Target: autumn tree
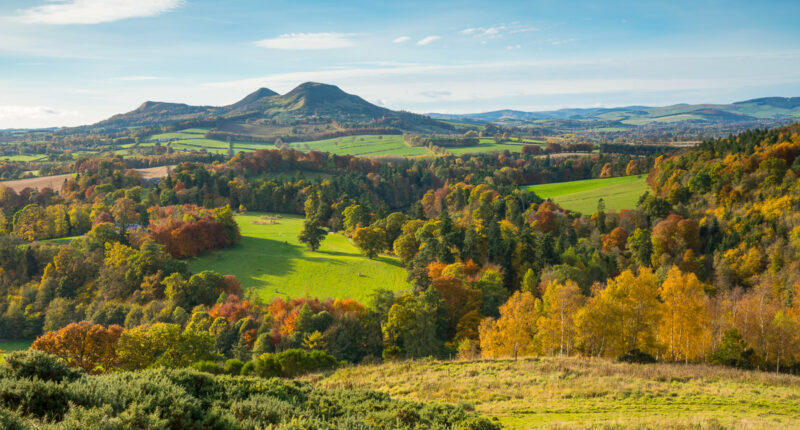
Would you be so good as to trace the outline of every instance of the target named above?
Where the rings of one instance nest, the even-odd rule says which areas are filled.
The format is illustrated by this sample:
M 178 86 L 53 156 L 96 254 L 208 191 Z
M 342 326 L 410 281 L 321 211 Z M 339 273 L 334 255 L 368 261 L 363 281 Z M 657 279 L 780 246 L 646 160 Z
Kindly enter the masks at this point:
M 46 333 L 34 341 L 30 348 L 56 355 L 66 360 L 69 366 L 81 368 L 88 372 L 97 372 L 109 370 L 115 366 L 117 361 L 116 347 L 123 329 L 117 325 L 106 327 L 86 321 L 70 324 L 58 330 Z
M 434 288 L 430 288 L 419 295 L 407 294 L 399 298 L 390 308 L 385 322 L 381 325 L 385 343 L 390 346 L 397 347 L 405 357 L 414 357 L 437 356 L 443 351 L 443 337 L 445 325 L 443 304 L 439 294 Z
M 576 316 L 580 340 L 587 345 L 593 345 L 592 350 L 596 353 L 604 355 L 615 356 L 634 350 L 653 352 L 656 345 L 656 331 L 660 305 L 658 291 L 659 283 L 657 278 L 650 269 L 640 269 L 638 276 L 628 269 L 615 278 L 609 279 L 606 287 L 596 291 L 592 299 Z M 602 339 L 602 344 L 596 345 L 598 339 Z
M 355 230 L 352 238 L 357 247 L 370 259 L 374 259 L 380 251 L 386 248 L 386 234 L 384 230 L 380 228 L 364 227 L 360 227 Z
M 111 209 L 111 213 L 119 226 L 120 235 L 123 239 L 124 242 L 127 237 L 127 229 L 129 225 L 138 222 L 139 215 L 136 211 L 136 202 L 129 198 L 124 197 L 116 200 Z
M 693 273 L 684 273 L 673 265 L 659 291 L 662 300 L 660 321 L 658 333 L 664 348 L 665 358 L 675 361 L 681 360 L 688 362 L 702 356 L 708 345 L 708 331 L 709 323 L 704 291 L 704 286 Z
M 500 309 L 500 315 L 497 319 L 487 318 L 482 321 L 479 328 L 481 352 L 484 357 L 495 358 L 525 356 L 535 354 L 537 350 L 536 339 L 537 327 L 536 323 L 542 303 L 530 293 L 516 291 Z
M 570 355 L 574 347 L 576 332 L 574 316 L 583 304 L 585 300 L 578 285 L 574 282 L 569 281 L 564 284 L 551 282 L 546 289 L 542 299 L 542 315 L 537 322 L 537 336 L 542 352 L 548 354 L 557 354 L 561 356 Z
M 117 348 L 121 368 L 132 370 L 143 369 L 154 366 L 175 367 L 184 367 L 201 360 L 207 360 L 216 358 L 214 351 L 214 339 L 209 333 L 197 332 L 189 330 L 181 331 L 180 326 L 175 324 L 158 323 L 151 326 L 144 325 L 122 332 Z

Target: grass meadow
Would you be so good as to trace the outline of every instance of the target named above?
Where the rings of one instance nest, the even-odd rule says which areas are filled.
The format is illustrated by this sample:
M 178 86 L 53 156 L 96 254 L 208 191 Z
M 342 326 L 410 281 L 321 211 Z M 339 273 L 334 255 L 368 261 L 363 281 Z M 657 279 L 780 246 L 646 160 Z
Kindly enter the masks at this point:
M 402 290 L 410 288 L 406 280 L 406 272 L 396 257 L 380 256 L 373 260 L 367 258 L 343 235 L 330 233 L 324 240 L 319 251 L 311 253 L 297 238 L 302 228 L 303 217 L 284 214 L 275 219 L 267 219 L 265 214 L 249 213 L 236 216 L 242 236 L 241 242 L 230 249 L 212 251 L 189 261 L 190 269 L 195 273 L 205 270 L 214 270 L 220 273 L 236 275 L 244 288 L 255 288 L 264 300 L 269 300 L 277 296 L 296 297 L 306 294 L 321 298 L 352 298 L 365 303 L 371 292 L 380 289 Z
M 555 428 L 676 428 L 708 429 L 729 428 L 763 428 L 784 429 L 800 427 L 800 377 L 795 376 L 700 365 L 666 364 L 640 365 L 582 358 L 535 358 L 516 360 L 446 361 L 427 360 L 394 362 L 346 367 L 331 373 L 310 375 L 305 378 L 324 388 L 370 389 L 389 393 L 394 397 L 424 401 L 471 404 L 482 415 L 498 418 L 506 429 Z
M 369 157 L 376 156 L 400 156 L 411 157 L 432 155 L 425 147 L 411 147 L 405 144 L 401 135 L 355 135 L 315 141 L 290 143 L 290 147 L 307 152 L 313 150 L 341 155 L 348 155 Z
M 550 199 L 567 209 L 585 214 L 593 214 L 596 210 L 599 199 L 603 198 L 607 211 L 612 209 L 618 211 L 635 207 L 640 196 L 649 189 L 644 175 L 600 179 L 594 179 L 557 183 L 553 183 L 525 186 L 526 189 L 534 192 L 544 199 Z

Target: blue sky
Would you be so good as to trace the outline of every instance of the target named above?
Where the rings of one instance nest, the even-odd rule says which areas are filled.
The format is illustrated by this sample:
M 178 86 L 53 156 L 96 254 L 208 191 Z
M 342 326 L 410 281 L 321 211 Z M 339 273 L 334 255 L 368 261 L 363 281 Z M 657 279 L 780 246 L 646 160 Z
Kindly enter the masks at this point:
M 86 124 L 133 109 L 147 99 L 213 105 L 229 104 L 262 86 L 282 93 L 307 80 L 330 83 L 389 108 L 423 112 L 475 112 L 499 109 L 546 110 L 555 108 L 713 102 L 724 103 L 762 96 L 800 96 L 800 1 L 502 1 L 415 1 L 125 0 L 1 0 L 0 5 L 0 129 Z

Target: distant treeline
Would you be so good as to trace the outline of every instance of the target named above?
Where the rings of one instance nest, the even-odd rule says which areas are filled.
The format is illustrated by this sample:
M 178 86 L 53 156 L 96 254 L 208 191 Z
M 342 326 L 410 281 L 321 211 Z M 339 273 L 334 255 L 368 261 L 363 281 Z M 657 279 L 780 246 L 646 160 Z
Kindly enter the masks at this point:
M 322 140 L 348 136 L 361 135 L 397 135 L 402 134 L 401 130 L 394 128 L 386 127 L 388 128 L 354 128 L 330 132 L 326 132 L 309 135 L 292 135 L 270 136 L 256 136 L 245 134 L 216 130 L 211 130 L 204 136 L 209 139 L 226 140 L 229 138 L 235 141 L 250 142 L 273 143 L 280 141 L 285 143 Z
M 439 135 L 435 136 L 409 135 L 404 135 L 404 142 L 409 145 L 416 147 L 431 147 L 435 146 L 440 147 L 462 147 L 477 146 L 480 142 L 478 136 L 460 136 L 456 135 L 450 136 L 443 136 Z
M 682 148 L 668 145 L 642 145 L 620 144 L 602 143 L 600 146 L 600 153 L 632 154 L 630 155 L 646 155 L 653 156 L 676 151 Z

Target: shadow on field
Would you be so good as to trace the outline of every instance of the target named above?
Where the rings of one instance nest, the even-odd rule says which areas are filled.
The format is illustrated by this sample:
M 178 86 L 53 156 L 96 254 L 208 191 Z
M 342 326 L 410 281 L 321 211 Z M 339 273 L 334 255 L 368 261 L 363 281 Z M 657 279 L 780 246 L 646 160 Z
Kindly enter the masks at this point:
M 244 285 L 252 285 L 262 283 L 256 278 L 263 275 L 279 277 L 285 276 L 292 272 L 294 266 L 293 261 L 297 259 L 303 258 L 303 247 L 281 241 L 263 238 L 251 237 L 243 237 L 239 244 L 229 252 L 223 253 L 225 261 L 222 265 L 221 269 L 227 268 L 227 273 L 235 274 Z

